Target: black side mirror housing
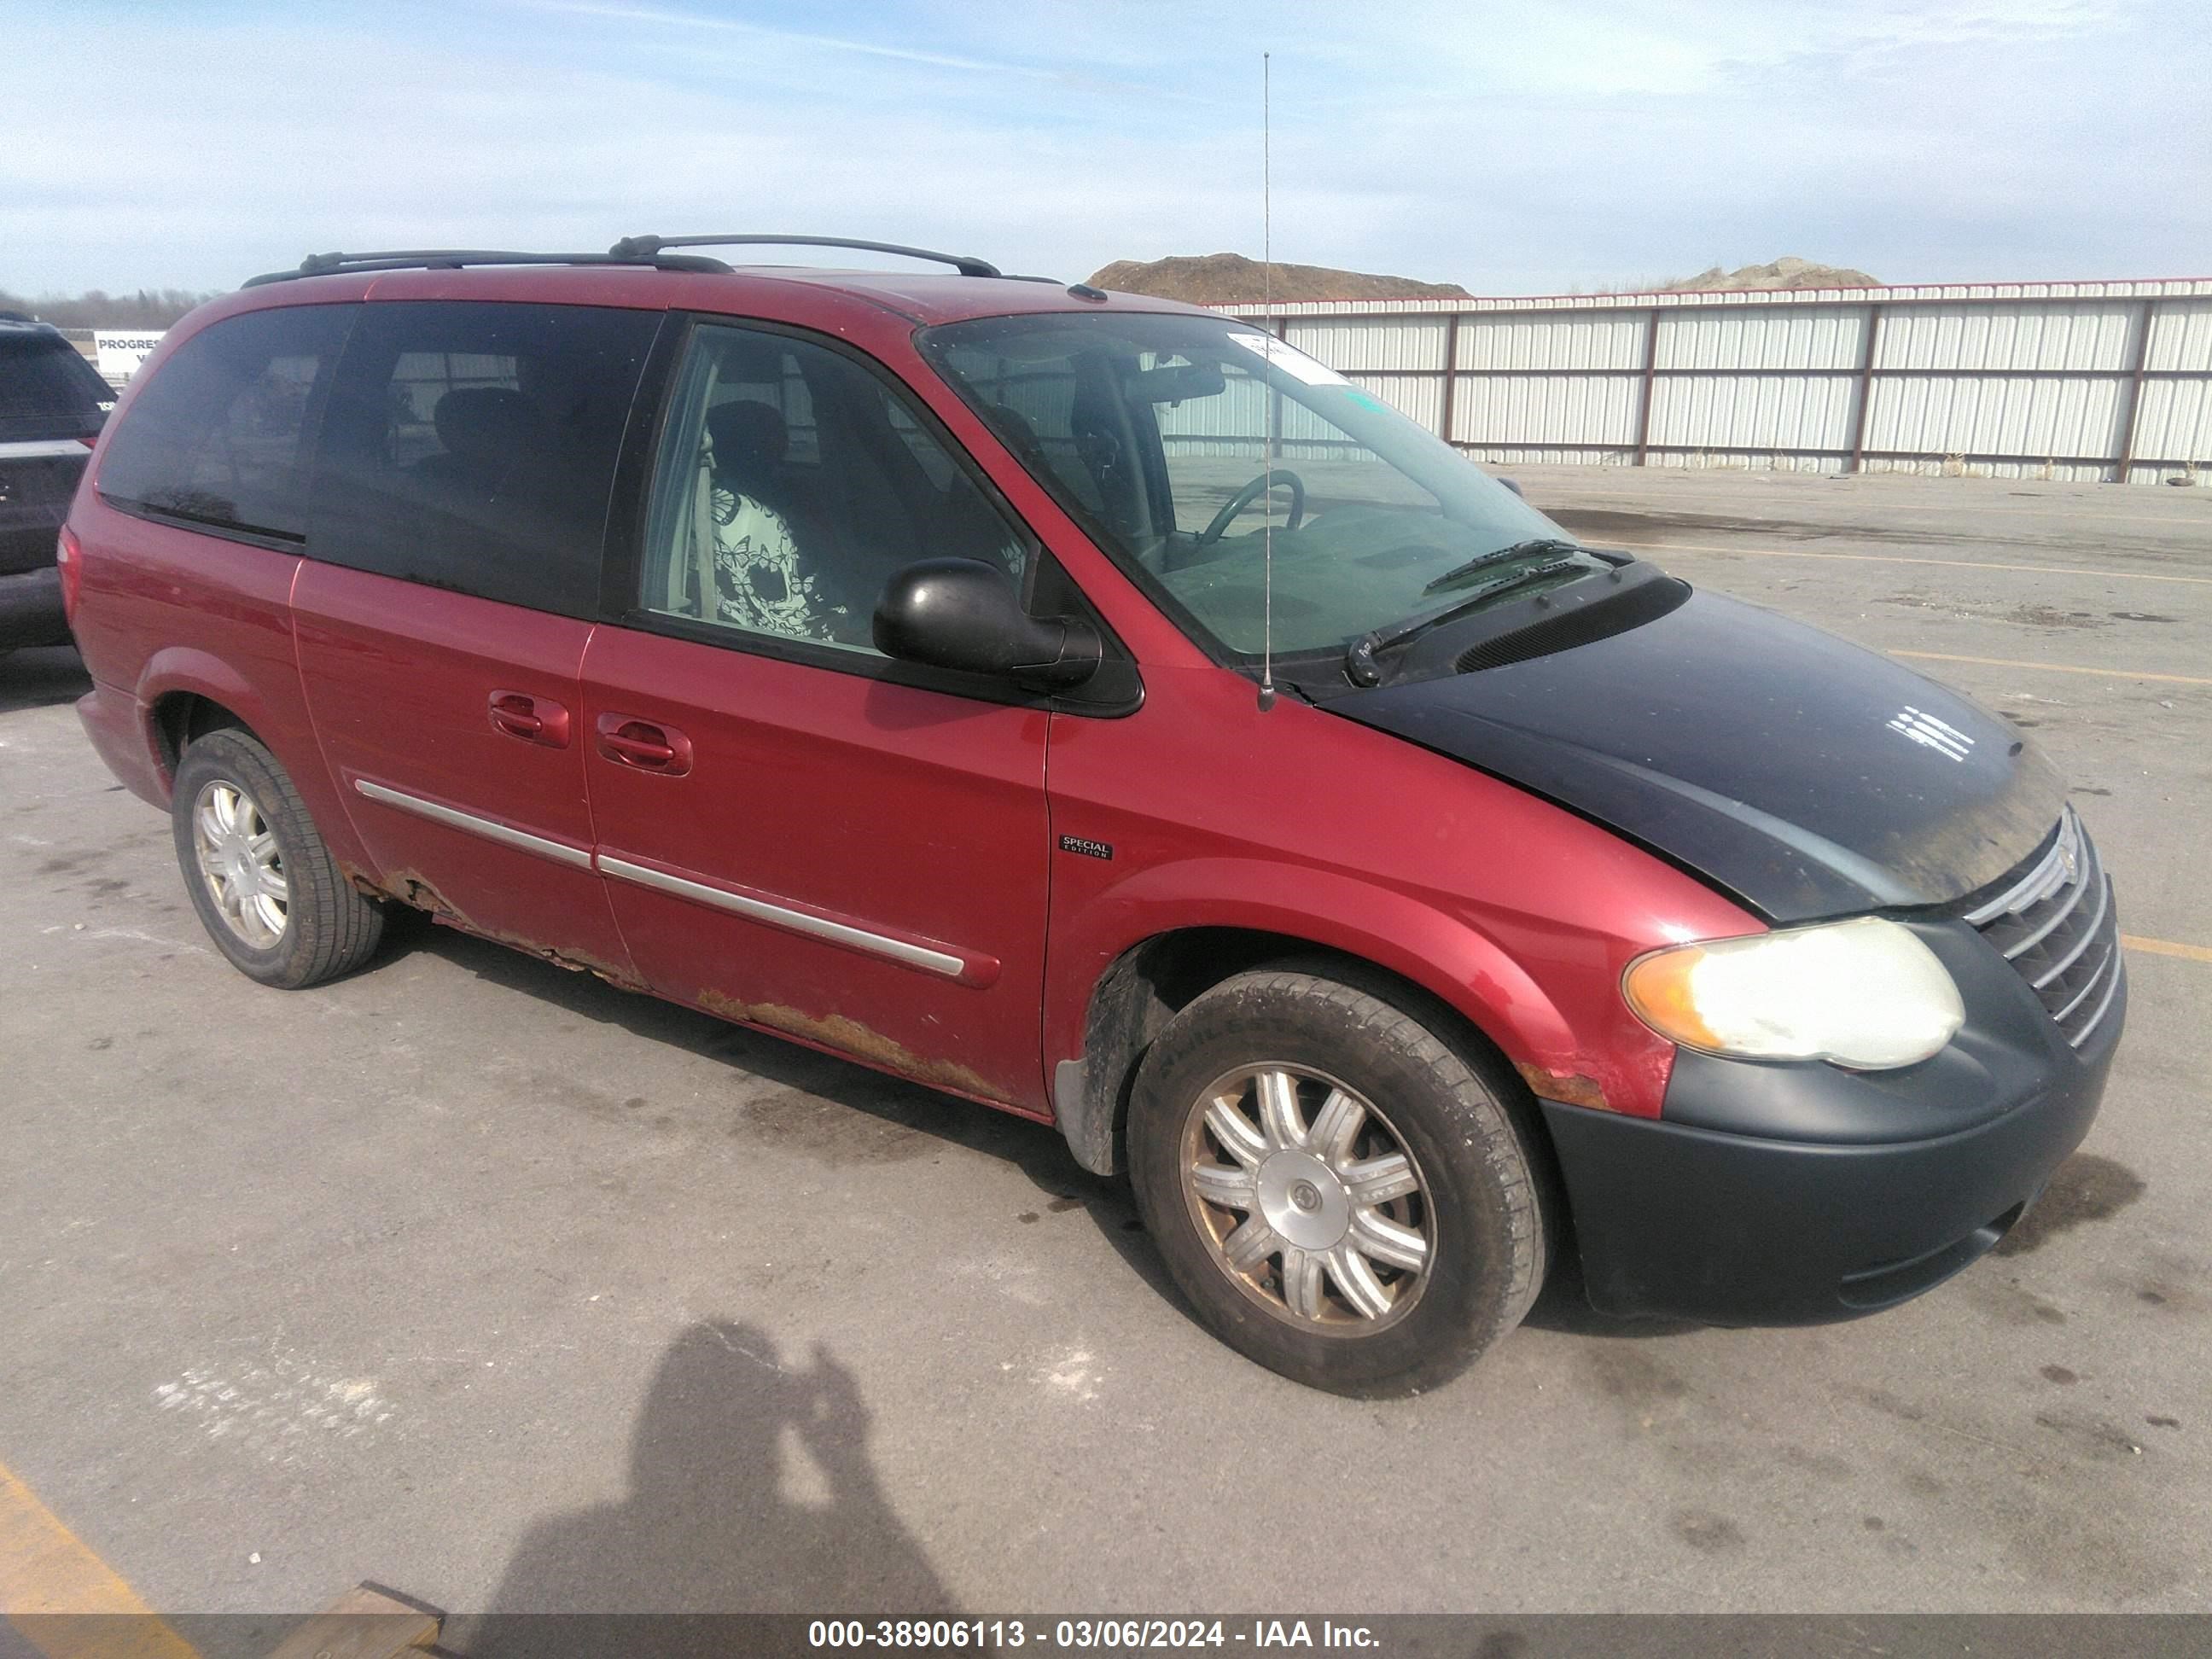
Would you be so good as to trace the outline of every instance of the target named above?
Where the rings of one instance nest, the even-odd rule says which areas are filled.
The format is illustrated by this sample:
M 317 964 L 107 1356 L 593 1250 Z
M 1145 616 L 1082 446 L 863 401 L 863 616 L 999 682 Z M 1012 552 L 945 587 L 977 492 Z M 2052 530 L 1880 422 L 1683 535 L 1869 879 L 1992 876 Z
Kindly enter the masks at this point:
M 970 558 L 933 558 L 915 562 L 896 572 L 887 583 L 873 614 L 872 632 L 876 647 L 892 658 L 961 672 L 989 675 L 1042 690 L 1077 686 L 1097 672 L 1103 654 L 1098 630 L 1079 617 L 1034 618 L 1027 614 L 1010 579 L 996 566 Z

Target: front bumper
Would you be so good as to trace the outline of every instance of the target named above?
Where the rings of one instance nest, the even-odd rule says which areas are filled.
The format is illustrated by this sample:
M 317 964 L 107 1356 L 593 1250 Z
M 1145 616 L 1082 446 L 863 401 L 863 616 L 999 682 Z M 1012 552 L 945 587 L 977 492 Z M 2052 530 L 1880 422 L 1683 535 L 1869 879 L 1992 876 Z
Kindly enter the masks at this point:
M 2124 981 L 2092 1037 L 2076 1052 L 2019 974 L 1963 921 L 1911 923 L 1951 970 L 1967 1007 L 1966 1024 L 1941 1054 L 1897 1073 L 1854 1073 L 1822 1063 L 1766 1064 L 1680 1054 L 1659 1121 L 1541 1102 L 1565 1184 L 1589 1298 L 1602 1312 L 1674 1316 L 1725 1325 L 1818 1323 L 1854 1317 L 1917 1296 L 1971 1263 L 2002 1237 L 2090 1128 L 2125 1018 Z
M 70 637 L 65 617 L 59 574 L 55 567 L 49 565 L 18 574 L 0 574 L 0 649 L 69 643 Z

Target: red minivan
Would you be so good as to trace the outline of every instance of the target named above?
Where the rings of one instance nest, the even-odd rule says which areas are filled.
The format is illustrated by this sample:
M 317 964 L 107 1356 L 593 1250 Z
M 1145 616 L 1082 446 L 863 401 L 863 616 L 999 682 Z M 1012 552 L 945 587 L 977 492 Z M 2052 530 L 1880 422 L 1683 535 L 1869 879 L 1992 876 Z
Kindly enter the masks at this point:
M 1838 1320 L 1910 1298 L 1975 1260 L 2015 1223 L 2094 1117 L 2125 1012 L 2112 887 L 2051 765 L 2008 723 L 1892 662 L 1567 534 L 1387 403 L 1251 325 L 1170 302 L 1024 278 L 943 255 L 946 275 L 731 266 L 691 249 L 741 238 L 629 239 L 604 257 L 441 252 L 319 258 L 200 309 L 168 334 L 106 430 L 62 536 L 64 597 L 94 687 L 80 712 L 106 763 L 171 817 L 185 882 L 215 943 L 253 980 L 296 989 L 362 965 L 392 906 L 1058 1127 L 1085 1169 L 1124 1171 L 1174 1280 L 1226 1342 L 1279 1372 L 1348 1394 L 1432 1387 L 1512 1328 L 1565 1254 L 1599 1309 L 1739 1323 Z

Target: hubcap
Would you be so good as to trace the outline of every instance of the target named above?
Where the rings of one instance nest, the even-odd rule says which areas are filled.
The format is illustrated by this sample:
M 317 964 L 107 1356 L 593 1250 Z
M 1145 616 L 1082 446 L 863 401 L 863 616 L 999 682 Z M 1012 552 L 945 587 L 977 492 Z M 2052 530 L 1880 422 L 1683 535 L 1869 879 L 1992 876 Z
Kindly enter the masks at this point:
M 194 803 L 191 824 L 197 860 L 217 912 L 230 932 L 250 949 L 267 950 L 282 939 L 289 921 L 289 884 L 275 836 L 253 798 L 235 782 L 219 779 L 203 787 Z
M 1370 1332 L 1405 1316 L 1422 1292 L 1433 1243 L 1433 1218 L 1427 1188 L 1410 1152 L 1384 1115 L 1361 1094 L 1322 1073 L 1270 1061 L 1226 1074 L 1201 1093 L 1190 1109 L 1182 1142 L 1185 1200 L 1219 1267 L 1244 1291 L 1275 1316 L 1303 1328 L 1346 1335 Z

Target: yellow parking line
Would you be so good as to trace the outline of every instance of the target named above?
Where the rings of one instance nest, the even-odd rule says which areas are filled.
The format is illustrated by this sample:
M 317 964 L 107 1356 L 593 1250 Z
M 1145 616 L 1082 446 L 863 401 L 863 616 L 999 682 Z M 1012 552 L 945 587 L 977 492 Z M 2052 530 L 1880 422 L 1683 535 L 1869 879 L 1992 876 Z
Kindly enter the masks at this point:
M 1634 551 L 1657 553 L 1684 551 L 1753 556 L 1792 557 L 1803 559 L 1881 562 L 2155 581 L 2173 584 L 2212 586 L 2212 577 L 2176 575 L 2118 570 L 2033 564 L 1733 546 L 1668 542 L 1620 544 Z
M 2001 659 L 1895 649 L 1885 653 L 1894 657 L 1944 662 L 1972 664 L 2070 673 L 2117 679 L 2146 680 L 2200 686 L 2212 686 L 2212 678 L 2129 670 L 2101 668 L 2030 660 Z
M 2212 963 L 2212 948 L 2145 937 L 2122 934 L 2119 940 L 2126 948 L 2148 953 L 2173 957 L 2193 961 Z
M 49 1659 L 199 1659 L 196 1650 L 147 1606 L 122 1578 L 68 1529 L 10 1470 L 0 1464 L 0 1610 L 31 1644 Z

